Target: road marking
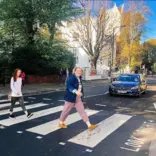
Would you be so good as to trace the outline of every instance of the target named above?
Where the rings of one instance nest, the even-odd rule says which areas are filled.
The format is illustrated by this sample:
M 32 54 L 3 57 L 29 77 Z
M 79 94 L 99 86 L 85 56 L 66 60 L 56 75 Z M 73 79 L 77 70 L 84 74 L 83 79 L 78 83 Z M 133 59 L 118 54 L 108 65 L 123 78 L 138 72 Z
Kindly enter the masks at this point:
M 119 148 L 130 151 L 137 152 L 141 149 L 139 148 L 133 149 L 122 147 Z
M 26 105 L 26 108 L 27 110 L 40 107 L 48 105 L 49 104 L 38 103 L 36 104 L 30 105 Z M 0 113 L 0 115 L 4 115 L 9 113 L 9 110 L 1 110 Z M 14 108 L 14 112 L 17 112 L 22 111 L 21 107 L 17 107 L 19 108 Z M 19 104 L 18 106 L 20 106 Z
M 11 106 L 11 102 L 3 104 L 0 104 L 0 108 Z M 28 102 L 24 101 L 24 104 L 28 104 Z M 18 105 L 19 105 L 19 104 L 18 103 Z
M 56 106 L 58 107 L 51 108 L 36 112 L 34 114 L 31 118 L 27 118 L 26 115 L 22 115 L 15 118 L 17 119 L 11 120 L 12 119 L 7 119 L 1 120 L 1 124 L 5 126 L 9 126 L 13 125 L 27 121 L 35 119 L 41 117 L 55 113 L 60 112 L 63 108 L 63 106 Z
M 64 146 L 66 143 L 62 142 L 59 143 L 59 144 Z
M 106 105 L 98 104 L 94 104 L 98 106 L 106 107 Z
M 17 131 L 18 134 L 22 134 L 24 132 L 22 131 Z
M 144 110 L 145 112 L 156 113 L 156 111 L 146 110 Z
M 60 102 L 65 102 L 65 100 L 57 100 Z
M 5 127 L 4 126 L 0 124 L 0 129 L 5 129 Z
M 68 141 L 73 143 L 78 144 L 92 148 L 93 148 L 97 145 L 108 136 L 121 126 L 131 118 L 133 116 L 119 114 L 115 114 L 110 117 L 106 119 L 99 123 L 97 128 L 89 133 L 88 130 L 87 130 L 81 133 L 69 140 Z
M 105 95 L 109 93 L 108 90 L 105 94 Z
M 123 109 L 130 109 L 132 108 L 124 107 L 118 107 L 116 108 Z
M 2 102 L 10 102 L 12 100 L 0 100 L 0 104 Z
M 149 120 L 150 123 L 154 123 L 156 121 L 152 120 Z
M 156 108 L 156 103 L 153 103 L 155 110 Z
M 36 97 L 28 97 L 28 99 L 36 99 Z
M 40 136 L 35 137 L 38 139 L 42 139 L 44 137 Z
M 105 95 L 105 92 L 104 94 L 100 94 L 94 95 L 85 96 L 84 98 L 88 98 L 92 97 Z
M 43 98 L 43 100 L 48 100 L 46 101 L 53 100 L 48 98 L 47 98 Z
M 90 152 L 91 154 L 92 150 L 90 149 L 86 149 L 86 152 Z
M 59 119 L 58 119 L 51 121 L 37 126 L 35 127 L 30 128 L 25 131 L 27 131 L 35 133 L 42 135 L 46 135 L 60 129 L 60 127 L 58 127 Z M 69 117 L 67 119 L 67 123 L 65 124 L 69 125 L 78 121 L 82 120 L 78 113 L 76 113 L 69 115 Z M 99 112 L 100 111 L 89 110 L 85 110 L 88 115 L 89 116 L 93 115 Z

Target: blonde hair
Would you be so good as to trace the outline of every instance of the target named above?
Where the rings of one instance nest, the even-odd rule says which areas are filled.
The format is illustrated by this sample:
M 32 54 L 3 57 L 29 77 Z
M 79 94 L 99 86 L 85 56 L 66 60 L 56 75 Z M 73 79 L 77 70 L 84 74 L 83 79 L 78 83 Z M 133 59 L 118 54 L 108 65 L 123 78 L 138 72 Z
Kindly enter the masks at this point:
M 77 69 L 81 69 L 83 73 L 83 71 L 81 67 L 76 67 L 72 70 L 72 74 L 75 74 L 75 72 Z

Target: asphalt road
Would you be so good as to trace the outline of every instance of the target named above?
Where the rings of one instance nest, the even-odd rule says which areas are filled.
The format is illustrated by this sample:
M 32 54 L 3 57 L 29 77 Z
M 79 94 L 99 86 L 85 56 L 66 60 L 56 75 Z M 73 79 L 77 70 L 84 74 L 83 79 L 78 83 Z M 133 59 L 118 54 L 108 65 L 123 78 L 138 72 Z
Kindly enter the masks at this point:
M 16 119 L 8 119 L 8 110 L 10 102 L 6 100 L 0 100 L 0 156 L 78 156 L 156 156 L 151 154 L 152 152 L 151 144 L 156 140 L 155 134 L 156 130 L 156 111 L 154 104 L 156 101 L 156 77 L 152 77 L 147 80 L 149 85 L 147 94 L 140 97 L 142 98 L 118 96 L 110 97 L 108 93 L 108 83 L 104 82 L 99 84 L 89 86 L 85 88 L 85 103 L 86 111 L 92 123 L 98 124 L 98 128 L 91 132 L 88 132 L 86 126 L 74 109 L 72 111 L 67 120 L 68 128 L 66 129 L 58 129 L 58 119 L 64 103 L 63 98 L 64 92 L 57 92 L 49 94 L 45 94 L 34 96 L 25 97 L 26 108 L 32 112 L 34 112 L 34 116 L 28 120 L 24 115 L 18 105 L 14 110 L 15 110 Z

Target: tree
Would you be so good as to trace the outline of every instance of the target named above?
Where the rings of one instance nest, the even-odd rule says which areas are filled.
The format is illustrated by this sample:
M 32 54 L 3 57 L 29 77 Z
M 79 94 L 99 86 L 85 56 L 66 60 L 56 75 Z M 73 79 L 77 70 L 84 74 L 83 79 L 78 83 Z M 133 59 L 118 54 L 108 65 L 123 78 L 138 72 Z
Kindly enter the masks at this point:
M 0 61 L 4 64 L 6 62 L 11 62 L 12 67 L 17 68 L 15 67 L 20 67 L 33 74 L 43 71 L 61 67 L 68 66 L 68 55 L 71 59 L 71 53 L 66 50 L 64 43 L 61 47 L 60 44 L 61 42 L 56 46 L 55 34 L 58 27 L 64 21 L 71 20 L 72 17 L 78 15 L 82 12 L 82 9 L 77 8 L 72 5 L 75 0 L 15 0 L 17 1 L 11 0 L 2 0 L 0 3 L 0 58 L 5 56 L 5 61 Z M 64 61 L 60 61 L 63 57 L 67 59 Z M 31 62 L 31 70 L 29 65 Z M 10 59 L 10 61 L 7 60 Z
M 23 32 L 23 34 L 27 40 L 28 44 L 33 44 L 35 36 L 35 35 L 42 25 L 46 23 L 47 24 L 50 31 L 51 36 L 51 40 L 53 40 L 53 37 L 55 33 L 56 26 L 57 24 L 61 24 L 62 21 L 67 20 L 81 12 L 81 10 L 77 8 L 72 6 L 72 3 L 76 1 L 74 0 L 32 0 L 15 0 L 17 1 L 11 0 L 4 0 L 0 2 L 1 9 L 0 10 L 0 15 L 2 21 L 3 19 L 6 23 L 6 20 L 10 20 L 14 19 L 16 22 L 20 27 Z
M 153 66 L 154 72 L 156 72 L 156 64 L 155 62 Z
M 144 3 L 143 1 L 139 2 L 130 1 L 128 4 L 128 11 L 123 13 L 123 20 L 122 22 L 124 26 L 121 31 L 118 44 L 118 64 L 121 64 L 125 66 L 128 65 L 128 66 L 130 69 L 130 70 L 135 68 L 136 66 L 140 66 L 142 61 L 142 55 L 143 51 L 139 42 L 140 42 L 141 37 L 146 30 L 145 27 L 145 23 L 147 22 L 146 17 L 150 12 L 148 8 Z
M 142 46 L 140 44 L 140 38 L 139 36 L 137 37 L 136 38 L 133 42 L 131 42 L 130 46 L 128 43 L 124 43 L 122 49 L 120 46 L 121 50 L 120 48 L 120 54 L 118 54 L 118 66 L 122 66 L 121 65 L 125 67 L 128 64 L 131 70 L 134 70 L 136 66 L 137 67 L 141 67 L 140 66 L 142 62 L 142 57 L 143 53 Z M 122 42 L 118 43 L 121 47 L 121 43 Z
M 110 44 L 112 44 L 113 34 L 113 29 L 120 26 L 120 18 L 116 17 L 115 19 L 115 14 L 112 13 L 114 12 L 110 9 L 107 10 L 105 6 L 98 11 L 98 12 L 93 14 L 92 10 L 88 9 L 87 9 L 85 14 L 84 16 L 79 18 L 75 18 L 71 24 L 70 29 L 71 29 L 69 37 L 73 39 L 73 43 L 74 42 L 84 50 L 87 55 L 88 55 L 91 67 L 91 73 L 94 74 L 96 73 L 96 67 L 97 61 L 99 58 L 101 52 L 103 51 L 104 47 L 108 46 L 108 42 Z
M 145 63 L 146 67 L 151 68 L 151 67 L 155 62 L 156 64 L 156 39 L 151 39 L 147 41 L 143 44 L 143 49 L 144 53 L 142 61 L 144 65 Z

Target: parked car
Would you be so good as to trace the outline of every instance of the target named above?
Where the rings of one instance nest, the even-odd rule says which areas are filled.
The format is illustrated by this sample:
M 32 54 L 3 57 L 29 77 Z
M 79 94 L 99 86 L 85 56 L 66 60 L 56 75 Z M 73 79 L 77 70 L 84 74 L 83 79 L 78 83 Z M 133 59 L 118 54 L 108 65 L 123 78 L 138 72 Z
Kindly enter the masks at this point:
M 146 93 L 147 85 L 146 80 L 144 76 L 140 74 L 123 74 L 118 77 L 110 84 L 109 88 L 109 92 L 110 96 L 112 96 L 116 94 L 119 95 L 127 95 L 136 96 L 140 97 L 142 95 L 140 94 Z

